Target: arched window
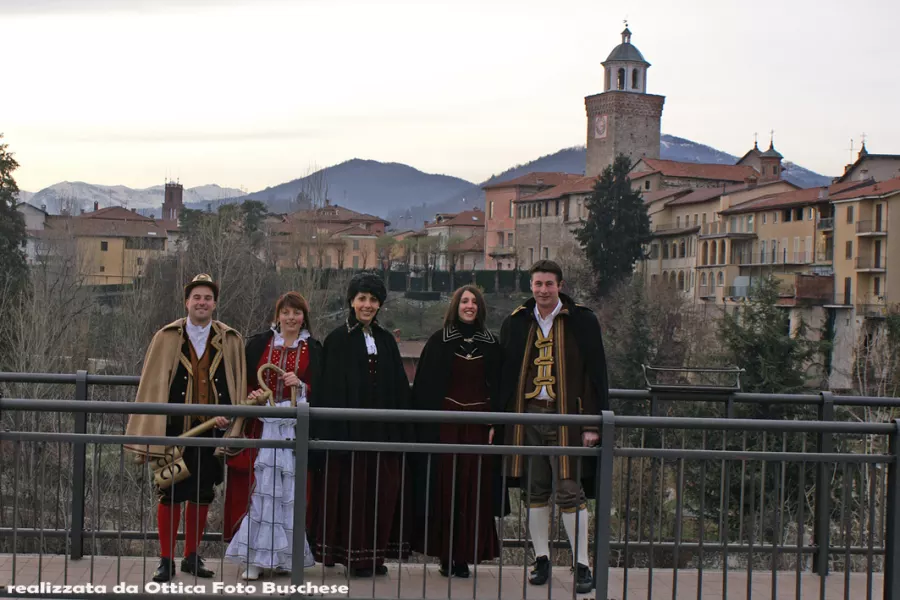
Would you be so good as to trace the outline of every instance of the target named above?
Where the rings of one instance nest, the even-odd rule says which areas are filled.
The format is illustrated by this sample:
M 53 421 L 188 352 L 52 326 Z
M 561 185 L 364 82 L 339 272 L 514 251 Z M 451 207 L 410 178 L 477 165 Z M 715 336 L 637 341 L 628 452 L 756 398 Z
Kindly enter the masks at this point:
M 603 91 L 609 91 L 609 90 L 611 86 L 611 77 L 612 75 L 611 70 L 608 66 L 605 71 L 605 90 Z
M 669 281 L 668 273 L 667 271 L 663 271 L 662 276 L 662 282 L 664 286 L 668 285 Z
M 718 254 L 718 242 L 714 240 L 711 244 L 710 255 L 710 259 L 709 264 L 713 265 L 717 264 Z
M 679 251 L 679 257 L 682 258 L 686 257 L 686 243 L 684 239 L 683 238 L 680 242 Z
M 624 90 L 626 83 L 626 72 L 624 68 L 619 68 L 617 74 L 617 90 Z
M 709 246 L 708 242 L 704 241 L 702 245 L 701 254 L 701 265 L 705 266 L 708 264 L 709 256 Z M 705 286 L 705 283 L 700 284 Z
M 717 285 L 720 287 L 724 286 L 724 275 L 722 271 L 719 271 L 717 277 Z
M 707 284 L 707 277 L 706 272 L 702 272 L 700 278 L 700 286 L 705 287 Z
M 677 280 L 677 284 L 678 288 L 681 292 L 685 290 L 685 276 L 684 271 L 679 271 L 678 273 Z
M 632 74 L 632 89 L 638 90 L 640 87 L 640 77 L 638 69 L 633 69 Z

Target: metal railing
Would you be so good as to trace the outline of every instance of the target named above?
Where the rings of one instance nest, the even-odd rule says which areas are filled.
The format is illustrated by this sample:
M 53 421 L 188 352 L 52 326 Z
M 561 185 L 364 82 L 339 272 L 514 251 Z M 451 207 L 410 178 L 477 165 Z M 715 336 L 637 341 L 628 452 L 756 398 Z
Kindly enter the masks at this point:
M 18 374 L 0 373 L 0 382 L 76 384 L 76 400 L 0 399 L 0 413 L 14 428 L 0 433 L 6 459 L 15 454 L 14 471 L 4 475 L 16 485 L 12 495 L 16 502 L 24 485 L 39 491 L 31 496 L 45 502 L 37 481 L 20 481 L 21 447 L 31 444 L 46 451 L 37 453 L 47 461 L 47 446 L 69 444 L 68 461 L 55 467 L 64 471 L 72 464 L 70 517 L 62 527 L 44 527 L 43 512 L 34 506 L 0 507 L 0 519 L 13 518 L 0 527 L 0 543 L 12 544 L 14 562 L 17 542 L 39 539 L 42 550 L 47 540 L 61 540 L 71 558 L 82 558 L 87 541 L 95 551 L 103 540 L 120 548 L 124 540 L 144 541 L 155 539 L 147 530 L 103 529 L 99 499 L 86 503 L 87 484 L 97 486 L 103 465 L 124 472 L 124 454 L 104 458 L 102 448 L 107 445 L 164 443 L 171 438 L 129 437 L 102 427 L 105 419 L 136 413 L 296 417 L 296 440 L 283 442 L 192 438 L 185 446 L 284 447 L 296 450 L 295 541 L 304 539 L 306 452 L 342 452 L 394 452 L 402 454 L 508 456 L 569 455 L 596 459 L 597 494 L 593 507 L 592 547 L 598 598 L 628 596 L 628 584 L 647 570 L 648 599 L 652 597 L 653 570 L 671 572 L 674 598 L 679 584 L 703 587 L 704 569 L 724 572 L 719 585 L 723 599 L 728 597 L 729 570 L 746 570 L 748 598 L 754 573 L 762 569 L 771 577 L 774 598 L 777 577 L 786 572 L 795 572 L 798 598 L 809 566 L 822 586 L 841 583 L 827 577 L 830 568 L 843 568 L 845 591 L 855 570 L 865 572 L 868 599 L 878 585 L 873 573 L 884 571 L 884 598 L 900 598 L 897 545 L 900 541 L 900 481 L 897 477 L 900 425 L 889 417 L 900 408 L 900 398 L 835 396 L 830 393 L 787 394 L 652 392 L 645 390 L 610 390 L 616 411 L 593 417 L 411 411 L 328 409 L 300 405 L 297 409 L 162 405 L 90 400 L 90 386 L 134 386 L 138 377 L 96 376 L 81 371 L 74 375 Z M 601 426 L 601 444 L 596 449 L 327 441 L 309 439 L 310 422 L 322 419 L 486 424 L 534 423 Z M 75 415 L 71 425 L 55 431 L 28 430 L 28 414 Z M 520 532 L 515 539 L 500 534 L 501 549 L 526 545 L 520 509 L 500 530 L 518 517 Z M 885 422 L 858 422 L 857 410 L 885 409 Z M 697 403 L 706 405 L 709 418 L 669 416 L 685 405 L 695 415 Z M 40 526 L 18 526 L 21 510 L 41 514 Z M 759 411 L 782 419 L 734 418 L 744 410 Z M 624 575 L 610 592 L 610 567 L 622 569 Z M 304 580 L 303 568 L 294 568 L 290 582 L 300 585 Z M 95 512 L 89 527 L 85 527 L 85 512 Z M 221 534 L 209 533 L 204 539 L 221 541 Z M 43 478 L 48 466 L 37 469 Z
M 820 218 L 817 223 L 817 230 L 823 231 L 830 230 L 834 229 L 834 217 L 829 217 L 827 218 Z
M 856 223 L 856 232 L 860 234 L 873 233 L 887 233 L 886 220 L 863 220 Z
M 879 255 L 873 256 L 860 256 L 856 258 L 855 268 L 859 270 L 866 269 L 886 269 L 886 257 Z

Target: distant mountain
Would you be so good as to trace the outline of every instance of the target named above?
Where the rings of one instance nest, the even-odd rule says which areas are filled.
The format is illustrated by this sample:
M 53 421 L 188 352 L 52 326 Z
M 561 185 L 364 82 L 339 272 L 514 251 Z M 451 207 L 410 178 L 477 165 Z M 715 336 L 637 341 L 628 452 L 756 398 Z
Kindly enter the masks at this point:
M 425 173 L 407 165 L 395 163 L 385 163 L 369 160 L 354 159 L 316 172 L 308 176 L 243 196 L 240 200 L 251 199 L 265 202 L 273 212 L 288 212 L 300 192 L 311 194 L 311 190 L 318 190 L 327 185 L 327 197 L 331 202 L 353 210 L 381 216 L 413 206 L 421 206 L 438 199 L 450 197 L 473 187 L 473 183 L 456 177 Z
M 101 208 L 116 206 L 137 210 L 143 214 L 150 216 L 159 216 L 164 197 L 164 185 L 159 185 L 144 189 L 135 189 L 124 186 L 108 186 L 78 182 L 62 182 L 40 190 L 26 201 L 37 207 L 46 206 L 45 210 L 52 214 L 60 214 L 64 209 L 75 215 L 82 210 L 93 210 L 94 201 Z M 197 203 L 242 195 L 241 190 L 211 184 L 192 188 L 186 188 L 183 195 L 185 203 L 192 202 Z
M 484 197 L 483 186 L 513 179 L 531 172 L 560 172 L 583 174 L 586 160 L 586 148 L 581 146 L 564 149 L 522 165 L 518 165 L 445 199 L 422 206 L 413 205 L 401 210 L 389 212 L 387 218 L 397 230 L 419 228 L 424 220 L 431 220 L 439 212 L 456 212 L 477 207 L 484 209 Z M 660 149 L 662 159 L 686 162 L 724 164 L 735 164 L 739 158 L 711 147 L 671 135 L 662 135 Z M 827 185 L 832 180 L 785 160 L 784 178 L 803 188 Z

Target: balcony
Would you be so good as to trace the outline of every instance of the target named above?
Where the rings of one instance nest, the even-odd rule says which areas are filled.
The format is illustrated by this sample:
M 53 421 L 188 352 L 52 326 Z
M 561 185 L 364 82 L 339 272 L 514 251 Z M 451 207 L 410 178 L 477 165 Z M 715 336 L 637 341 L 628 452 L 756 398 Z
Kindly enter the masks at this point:
M 885 304 L 874 304 L 868 303 L 866 304 L 856 304 L 856 311 L 858 316 L 862 316 L 866 318 L 879 319 L 887 318 L 888 308 Z
M 653 232 L 661 232 L 673 230 L 680 228 L 675 226 L 677 225 L 673 222 L 667 222 L 663 223 L 655 224 L 653 228 Z
M 821 218 L 817 223 L 817 230 L 822 231 L 828 231 L 834 229 L 834 217 L 828 218 Z
M 886 268 L 886 257 L 879 255 L 875 256 L 867 256 L 865 257 L 861 256 L 856 258 L 855 269 L 860 271 L 877 272 L 884 272 Z
M 832 263 L 833 261 L 834 253 L 833 248 L 828 248 L 823 251 L 817 252 L 815 262 L 818 263 Z
M 858 221 L 856 225 L 856 235 L 874 237 L 887 235 L 886 221 L 882 220 L 867 220 L 865 221 Z

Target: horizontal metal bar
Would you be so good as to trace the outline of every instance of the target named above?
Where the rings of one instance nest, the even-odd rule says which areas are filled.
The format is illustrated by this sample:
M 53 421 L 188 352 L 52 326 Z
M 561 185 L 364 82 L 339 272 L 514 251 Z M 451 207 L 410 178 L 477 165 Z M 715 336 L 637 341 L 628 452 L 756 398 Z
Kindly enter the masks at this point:
M 521 446 L 460 444 L 407 443 L 387 442 L 342 441 L 322 440 L 310 440 L 309 444 L 310 450 L 387 452 L 398 453 L 465 454 L 502 455 L 566 456 L 578 456 L 597 457 L 600 447 Z
M 159 540 L 158 532 L 154 530 L 149 530 L 145 532 L 133 531 L 98 530 L 94 531 L 89 528 L 84 528 L 84 535 L 101 539 L 144 540 Z M 11 537 L 14 531 L 18 537 L 26 537 L 65 538 L 71 535 L 69 531 L 62 529 L 43 529 L 18 527 L 14 530 L 9 527 L 0 527 L 0 538 Z M 223 542 L 223 533 L 206 533 L 202 534 L 202 541 Z M 176 539 L 181 540 L 185 539 L 185 533 L 176 533 Z
M 598 425 L 603 421 L 599 415 L 557 415 L 474 412 L 370 409 L 324 408 L 309 407 L 311 419 L 355 421 L 508 424 L 540 424 Z M 620 416 L 616 420 L 616 427 L 633 428 L 687 429 L 795 432 L 816 432 L 862 434 L 889 434 L 894 431 L 890 423 L 872 423 L 860 422 L 741 419 L 691 417 Z M 230 416 L 264 416 L 289 418 L 296 415 L 295 409 L 288 407 L 233 406 L 119 402 L 103 402 L 64 400 L 0 399 L 0 410 L 26 410 L 56 412 Z
M 837 421 L 827 422 L 816 421 L 743 419 L 684 417 L 616 416 L 616 428 L 646 428 L 669 429 L 759 431 L 778 432 L 814 432 L 860 434 L 891 434 L 894 430 L 893 425 L 886 423 L 841 422 Z
M 670 448 L 666 449 L 642 448 L 615 448 L 613 453 L 617 456 L 628 457 L 648 457 L 681 458 L 689 460 L 743 460 L 784 461 L 793 463 L 806 462 L 843 463 L 841 462 L 859 463 L 892 464 L 895 460 L 894 456 L 877 454 L 823 453 L 740 451 L 707 450 Z
M 676 391 L 661 390 L 652 392 L 645 389 L 613 389 L 608 390 L 610 398 L 616 400 L 645 400 L 654 396 L 663 401 L 681 400 L 690 401 L 719 401 L 727 399 L 737 403 L 805 404 L 814 405 L 821 405 L 821 395 L 816 393 L 802 394 L 775 394 L 740 392 L 717 394 L 691 394 L 690 390 Z M 24 373 L 0 372 L 0 383 L 21 383 L 76 384 L 76 375 L 72 373 Z M 834 403 L 838 406 L 871 406 L 894 407 L 900 406 L 900 398 L 888 397 L 844 396 L 834 396 Z M 92 385 L 121 386 L 134 387 L 140 384 L 140 376 L 87 374 L 87 384 Z M 676 368 L 653 368 L 657 371 L 679 371 L 684 369 Z M 703 372 L 734 372 L 729 370 L 699 369 Z
M 775 546 L 769 544 L 759 545 L 755 542 L 752 548 L 752 553 L 768 554 L 776 550 L 784 555 L 797 554 L 814 554 L 818 549 L 817 545 L 806 545 L 799 547 L 795 545 Z M 702 549 L 706 552 L 721 552 L 726 550 L 730 553 L 751 553 L 751 547 L 746 544 L 734 544 L 708 543 L 704 542 Z M 646 542 L 628 541 L 627 545 L 629 552 L 645 550 L 670 550 L 676 548 L 676 542 Z M 677 546 L 682 550 L 700 550 L 701 546 L 698 542 L 679 542 Z M 870 548 L 866 547 L 850 546 L 849 551 L 850 555 L 863 555 L 868 554 Z M 829 544 L 829 553 L 838 554 L 846 554 L 848 550 L 845 546 Z M 626 543 L 622 541 L 610 541 L 610 549 L 624 550 Z M 873 547 L 873 554 L 883 555 L 886 551 L 883 547 Z
M 138 531 L 92 530 L 86 528 L 83 535 L 98 539 L 146 540 L 158 540 L 158 533 L 154 531 L 142 532 Z M 64 538 L 71 532 L 59 529 L 50 529 L 22 528 L 15 529 L 17 536 L 28 537 Z M 704 542 L 702 546 L 704 551 L 719 552 L 726 550 L 730 552 L 745 553 L 750 551 L 749 545 L 738 543 L 728 543 Z M 819 549 L 815 544 L 798 547 L 794 545 L 777 545 L 778 551 L 787 554 L 813 554 Z M 503 539 L 503 548 L 523 547 L 527 544 L 526 540 L 515 538 Z M 628 541 L 629 550 L 651 549 L 650 542 Z M 752 547 L 754 553 L 771 553 L 775 547 L 770 544 L 756 544 Z M 222 533 L 204 533 L 201 538 L 205 541 L 217 542 L 222 541 Z M 664 542 L 654 541 L 651 546 L 655 549 L 672 549 L 677 545 L 673 542 Z M 679 547 L 684 550 L 699 550 L 701 546 L 698 542 L 679 542 Z M 848 551 L 845 546 L 829 544 L 829 553 L 842 554 Z M 869 547 L 852 546 L 848 549 L 850 554 L 868 554 Z M 568 549 L 570 544 L 562 539 L 550 543 L 556 548 Z M 624 549 L 626 545 L 624 541 L 610 540 L 610 547 L 614 549 Z M 0 538 L 11 537 L 14 530 L 9 527 L 1 527 Z M 873 554 L 883 555 L 885 551 L 883 546 L 873 546 Z M 175 534 L 178 540 L 184 540 L 184 532 Z

